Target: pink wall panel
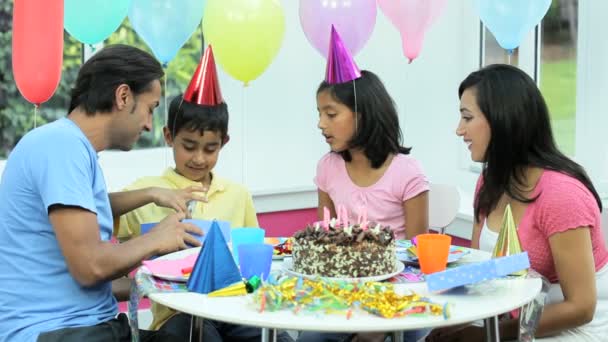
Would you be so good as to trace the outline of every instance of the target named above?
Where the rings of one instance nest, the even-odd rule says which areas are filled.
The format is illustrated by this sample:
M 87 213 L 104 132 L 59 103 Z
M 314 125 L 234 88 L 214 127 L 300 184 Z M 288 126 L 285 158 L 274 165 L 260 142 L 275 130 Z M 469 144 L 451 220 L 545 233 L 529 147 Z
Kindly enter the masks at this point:
M 260 226 L 266 230 L 266 237 L 288 237 L 293 235 L 298 230 L 305 228 L 307 224 L 317 221 L 317 208 L 310 208 L 308 209 L 304 209 L 276 212 L 258 214 L 258 219 Z

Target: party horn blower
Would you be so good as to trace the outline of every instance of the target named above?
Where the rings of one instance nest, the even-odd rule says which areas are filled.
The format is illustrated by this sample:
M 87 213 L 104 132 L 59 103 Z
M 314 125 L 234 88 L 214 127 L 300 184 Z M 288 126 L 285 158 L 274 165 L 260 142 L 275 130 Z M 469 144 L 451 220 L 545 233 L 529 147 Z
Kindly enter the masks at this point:
M 207 295 L 210 297 L 237 296 L 245 295 L 247 294 L 247 290 L 245 282 L 241 281 L 238 282 L 224 288 L 211 292 Z
M 492 254 L 492 258 L 496 258 L 518 254 L 523 252 L 517 231 L 514 221 L 510 204 L 507 204 L 504 214 L 500 232 Z M 513 273 L 512 275 L 522 276 L 527 274 L 527 269 Z

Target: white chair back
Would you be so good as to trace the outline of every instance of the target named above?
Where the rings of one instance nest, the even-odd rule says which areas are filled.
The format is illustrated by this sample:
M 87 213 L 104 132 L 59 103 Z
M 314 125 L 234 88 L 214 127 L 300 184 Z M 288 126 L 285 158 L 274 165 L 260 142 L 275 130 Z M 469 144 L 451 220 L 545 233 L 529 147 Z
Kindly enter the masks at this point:
M 430 229 L 436 230 L 443 234 L 447 226 L 451 224 L 456 217 L 460 206 L 460 195 L 456 186 L 444 184 L 436 184 L 430 183 L 429 200 L 429 225 Z

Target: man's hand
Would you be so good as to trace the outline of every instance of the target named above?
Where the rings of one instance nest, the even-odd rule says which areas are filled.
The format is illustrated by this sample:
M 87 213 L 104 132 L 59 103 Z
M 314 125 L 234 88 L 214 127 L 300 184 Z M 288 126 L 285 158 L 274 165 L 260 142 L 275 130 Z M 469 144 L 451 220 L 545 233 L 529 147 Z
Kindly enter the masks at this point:
M 179 222 L 186 217 L 183 212 L 177 212 L 179 213 L 172 214 L 163 219 L 160 223 L 150 230 L 149 234 L 154 238 L 154 244 L 157 246 L 159 254 L 167 254 L 181 249 L 185 249 L 191 246 L 200 246 L 201 244 L 199 240 L 191 234 L 202 236 L 203 232 L 200 228 L 190 223 Z

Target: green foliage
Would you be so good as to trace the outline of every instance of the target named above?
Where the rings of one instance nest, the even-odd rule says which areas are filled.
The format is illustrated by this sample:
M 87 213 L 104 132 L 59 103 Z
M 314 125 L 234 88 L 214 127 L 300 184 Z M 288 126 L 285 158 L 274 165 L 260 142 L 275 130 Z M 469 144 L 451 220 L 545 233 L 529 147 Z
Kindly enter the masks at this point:
M 549 108 L 555 137 L 561 150 L 569 155 L 573 155 L 575 151 L 575 144 L 576 86 L 576 59 L 563 59 L 553 62 L 544 62 L 541 67 L 541 83 L 540 87 Z
M 12 48 L 12 22 L 13 0 L 0 0 L 0 159 L 5 158 L 21 137 L 34 127 L 34 106 L 25 100 L 19 92 L 13 79 L 11 54 Z M 65 31 L 64 36 L 64 50 L 62 74 L 60 83 L 53 97 L 38 109 L 36 119 L 37 126 L 54 120 L 67 114 L 70 100 L 70 90 L 74 83 L 82 60 L 83 46 Z M 184 91 L 200 59 L 202 48 L 202 34 L 199 27 L 170 64 L 166 67 L 167 83 L 167 100 L 169 103 L 172 97 Z M 135 46 L 151 52 L 147 46 L 129 25 L 128 18 L 106 41 L 105 44 L 120 43 Z M 142 136 L 136 147 L 163 146 L 162 127 L 165 123 L 164 115 L 165 111 L 162 99 L 161 104 L 155 114 L 153 132 Z
M 12 48 L 12 18 L 13 0 L 0 0 L 0 125 L 0 158 L 5 158 L 13 147 L 24 134 L 34 126 L 34 106 L 25 100 L 19 92 L 14 81 L 11 56 Z M 36 115 L 36 124 L 41 125 L 64 115 L 69 103 L 69 90 L 76 77 L 81 60 L 81 45 L 66 34 L 64 40 L 64 60 L 61 80 L 56 93 L 49 101 L 41 105 Z
M 173 97 L 184 92 L 197 66 L 203 50 L 202 45 L 202 33 L 199 27 L 179 51 L 176 56 L 165 68 L 165 73 L 166 87 L 163 86 L 164 91 L 162 96 L 166 96 L 167 106 Z M 153 122 L 153 132 L 147 134 L 143 134 L 136 145 L 137 148 L 141 148 L 159 146 L 163 146 L 164 142 L 162 132 L 162 128 L 165 124 L 165 112 L 164 99 L 162 99 L 159 107 L 156 109 Z M 121 26 L 106 40 L 106 44 L 125 44 L 137 47 L 153 54 L 153 53 L 143 40 L 140 38 L 130 25 L 128 18 L 126 18 Z

